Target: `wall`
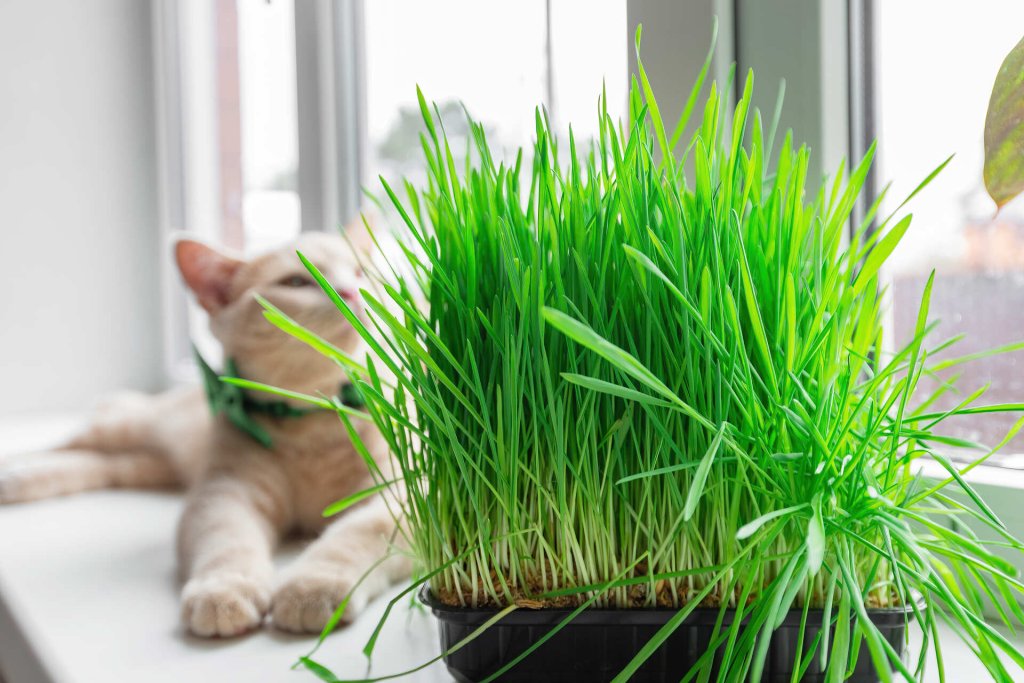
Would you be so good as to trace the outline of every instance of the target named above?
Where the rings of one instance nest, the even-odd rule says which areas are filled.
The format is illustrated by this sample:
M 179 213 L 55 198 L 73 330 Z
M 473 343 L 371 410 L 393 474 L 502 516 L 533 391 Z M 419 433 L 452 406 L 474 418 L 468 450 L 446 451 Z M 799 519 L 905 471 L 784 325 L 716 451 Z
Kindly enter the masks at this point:
M 45 2 L 16 1 L 0 3 L 0 413 L 82 407 L 98 395 L 116 387 L 154 388 L 161 376 L 158 263 L 164 256 L 158 233 L 150 4 L 141 0 L 52 0 Z

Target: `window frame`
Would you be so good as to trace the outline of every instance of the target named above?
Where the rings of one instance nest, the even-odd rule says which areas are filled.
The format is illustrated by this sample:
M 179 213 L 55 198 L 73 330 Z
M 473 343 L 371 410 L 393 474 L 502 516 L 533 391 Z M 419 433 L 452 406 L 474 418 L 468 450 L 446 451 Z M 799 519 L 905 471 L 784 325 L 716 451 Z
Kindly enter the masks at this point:
M 728 96 L 733 104 L 747 67 L 756 67 L 758 82 L 755 104 L 766 112 L 774 109 L 779 79 L 786 77 L 786 103 L 782 120 L 817 153 L 813 173 L 823 176 L 837 167 L 842 159 L 860 159 L 876 137 L 877 106 L 874 49 L 876 18 L 873 0 L 778 0 L 768 5 L 757 0 L 626 0 L 626 40 L 630 75 L 637 71 L 633 43 L 636 24 L 644 24 L 642 55 L 666 109 L 689 96 L 689 78 L 659 78 L 659 74 L 696 74 L 702 64 L 713 18 L 719 21 L 719 36 L 712 67 L 714 77 L 724 83 L 731 64 L 736 63 L 738 75 Z M 295 17 L 299 151 L 299 190 L 302 230 L 320 230 L 345 224 L 357 218 L 365 179 L 366 149 L 365 0 L 295 0 Z M 193 0 L 153 0 L 161 229 L 166 241 L 184 226 L 205 226 L 204 207 L 210 202 L 201 185 L 215 179 L 198 179 L 197 148 L 209 143 L 209 131 L 189 129 L 188 119 L 203 84 L 188 81 L 180 28 L 183 11 L 195 11 Z M 181 361 L 189 356 L 188 319 L 183 290 L 170 259 L 162 259 L 165 377 L 173 384 L 195 372 Z M 1024 472 L 997 478 L 979 470 L 1008 470 L 984 465 L 973 472 L 981 485 L 1015 491 L 1024 487 Z M 879 189 L 873 171 L 851 221 L 851 229 L 860 223 Z M 1020 528 L 1024 531 L 1024 512 L 1020 513 Z
M 301 231 L 323 230 L 348 224 L 358 217 L 364 176 L 365 142 L 363 0 L 295 0 L 295 31 L 300 220 Z M 201 239 L 219 235 L 222 227 L 220 196 L 222 178 L 218 177 L 217 85 L 215 67 L 217 4 L 236 0 L 154 0 L 151 11 L 153 39 L 160 240 L 168 249 L 176 237 L 187 232 Z M 186 293 L 171 258 L 160 258 L 163 383 L 169 386 L 191 381 L 197 377 L 191 351 L 190 329 L 193 316 Z M 190 31 L 182 30 L 187 20 Z
M 794 0 L 760 3 L 755 0 L 735 0 L 736 13 L 758 7 L 760 16 L 745 15 L 744 20 L 758 31 L 771 36 L 770 40 L 787 46 L 787 50 L 771 50 L 748 31 L 738 30 L 736 40 L 738 62 L 741 66 L 756 65 L 761 85 L 765 83 L 764 74 L 785 74 L 796 60 L 808 58 L 808 46 L 822 50 L 818 70 L 812 70 L 794 83 L 792 77 L 787 77 L 787 98 L 794 84 L 803 91 L 806 101 L 819 106 L 806 106 L 783 112 L 783 119 L 814 149 L 823 150 L 824 170 L 835 170 L 842 159 L 861 159 L 878 136 L 878 100 L 876 52 L 877 18 L 874 0 L 844 0 L 838 3 L 822 0 L 809 3 Z M 993 464 L 981 464 L 963 476 L 979 493 L 1012 534 L 1019 538 L 1024 536 L 1024 508 L 1018 503 L 1024 484 L 1024 470 L 1013 470 Z M 863 193 L 854 209 L 848 229 L 853 230 L 863 222 L 867 209 L 876 199 L 881 188 L 875 170 L 885 148 L 879 147 Z M 919 461 L 920 473 L 932 483 L 948 479 L 948 472 L 936 461 L 927 458 Z M 997 547 L 992 550 L 1024 572 L 1024 558 L 1019 554 Z M 959 520 L 984 538 L 993 538 L 993 533 L 970 520 Z M 988 604 L 985 615 L 996 618 L 997 612 Z M 894 325 L 890 306 L 886 327 Z M 846 47 L 842 50 L 833 49 L 838 40 Z
M 295 0 L 299 158 L 299 189 L 302 231 L 322 230 L 351 223 L 359 216 L 361 191 L 365 180 L 366 140 L 364 13 L 364 0 Z

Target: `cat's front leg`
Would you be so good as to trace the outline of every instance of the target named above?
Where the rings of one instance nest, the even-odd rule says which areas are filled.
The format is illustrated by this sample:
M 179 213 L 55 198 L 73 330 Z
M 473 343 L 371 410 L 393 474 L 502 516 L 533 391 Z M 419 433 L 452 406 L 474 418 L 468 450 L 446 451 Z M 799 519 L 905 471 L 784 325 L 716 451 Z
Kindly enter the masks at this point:
M 260 625 L 270 603 L 272 575 L 272 553 L 284 524 L 284 495 L 265 480 L 244 480 L 235 476 L 220 474 L 202 482 L 192 494 L 181 521 L 178 540 L 179 564 L 187 579 L 182 592 L 182 620 L 192 634 L 205 637 L 232 637 L 254 630 Z
M 294 633 L 317 633 L 321 631 L 339 604 L 352 592 L 341 622 L 348 623 L 360 613 L 367 603 L 398 581 L 408 577 L 411 567 L 408 557 L 392 548 L 392 543 L 397 543 L 394 520 L 382 500 L 378 499 L 350 511 L 327 528 L 319 539 L 313 542 L 283 574 L 273 595 L 272 620 L 275 627 Z M 352 593 L 359 579 L 389 552 L 393 555 L 372 570 Z

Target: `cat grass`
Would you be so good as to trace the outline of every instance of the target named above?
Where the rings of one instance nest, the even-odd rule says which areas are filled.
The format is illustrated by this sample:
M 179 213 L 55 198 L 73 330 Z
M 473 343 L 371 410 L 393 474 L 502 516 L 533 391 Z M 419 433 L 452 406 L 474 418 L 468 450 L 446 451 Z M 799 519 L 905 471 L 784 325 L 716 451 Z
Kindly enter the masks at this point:
M 1006 626 L 1024 620 L 1018 601 L 1024 588 L 1005 552 L 1019 558 L 1023 548 L 963 477 L 996 449 L 958 469 L 943 452 L 965 443 L 940 435 L 943 422 L 957 416 L 1021 410 L 1021 404 L 985 404 L 983 388 L 962 396 L 951 410 L 933 407 L 954 386 L 942 381 L 925 391 L 923 380 L 960 364 L 929 318 L 930 278 L 924 290 L 912 340 L 896 347 L 885 326 L 883 266 L 912 223 L 908 214 L 879 215 L 880 196 L 859 224 L 850 223 L 874 154 L 821 183 L 807 175 L 810 151 L 752 109 L 753 73 L 746 74 L 732 108 L 716 83 L 705 89 L 706 62 L 681 115 L 665 120 L 640 62 L 625 121 L 613 121 L 600 97 L 600 136 L 588 144 L 556 137 L 543 110 L 537 110 L 535 143 L 506 165 L 492 153 L 481 125 L 471 120 L 472 150 L 454 152 L 421 93 L 427 186 L 383 187 L 402 223 L 403 247 L 374 291 L 362 292 L 369 320 L 366 324 L 319 278 L 374 351 L 372 360 L 350 357 L 292 328 L 351 369 L 366 400 L 366 411 L 392 447 L 398 478 L 376 488 L 404 487 L 404 532 L 423 581 L 436 597 L 450 604 L 515 609 L 560 607 L 672 607 L 679 611 L 615 680 L 624 682 L 697 605 L 733 609 L 740 615 L 713 635 L 725 662 L 716 680 L 759 680 L 771 632 L 789 610 L 798 611 L 822 630 L 801 646 L 796 671 L 814 656 L 826 663 L 829 680 L 843 680 L 865 642 L 881 678 L 919 679 L 929 656 L 941 660 L 940 623 L 965 641 L 996 679 L 1011 680 L 1003 661 L 1024 664 L 1022 655 L 981 613 L 991 603 Z M 867 617 L 868 608 L 909 607 L 919 649 L 904 663 Z M 917 471 L 924 457 L 941 465 L 947 476 L 926 480 Z M 691 676 L 709 680 L 711 654 Z M 321 678 L 333 675 L 305 659 Z

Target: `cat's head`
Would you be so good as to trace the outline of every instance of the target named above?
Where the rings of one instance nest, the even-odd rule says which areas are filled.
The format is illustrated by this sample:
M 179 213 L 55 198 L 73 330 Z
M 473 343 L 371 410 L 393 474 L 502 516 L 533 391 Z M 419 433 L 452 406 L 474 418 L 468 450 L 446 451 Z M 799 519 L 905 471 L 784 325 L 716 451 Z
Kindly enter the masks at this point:
M 366 242 L 365 238 L 350 239 L 352 246 L 336 233 L 304 233 L 289 245 L 251 259 L 245 259 L 190 239 L 179 240 L 174 247 L 176 261 L 183 278 L 209 316 L 211 331 L 224 347 L 224 355 L 235 359 L 241 375 L 249 379 L 296 390 L 315 392 L 337 385 L 344 375 L 337 365 L 309 346 L 276 328 L 264 318 L 262 308 L 254 295 L 259 294 L 301 325 L 342 350 L 354 353 L 360 346 L 360 337 L 304 267 L 295 252 L 300 251 L 309 259 L 359 315 L 363 316 L 359 290 L 369 285 L 356 252 Z

